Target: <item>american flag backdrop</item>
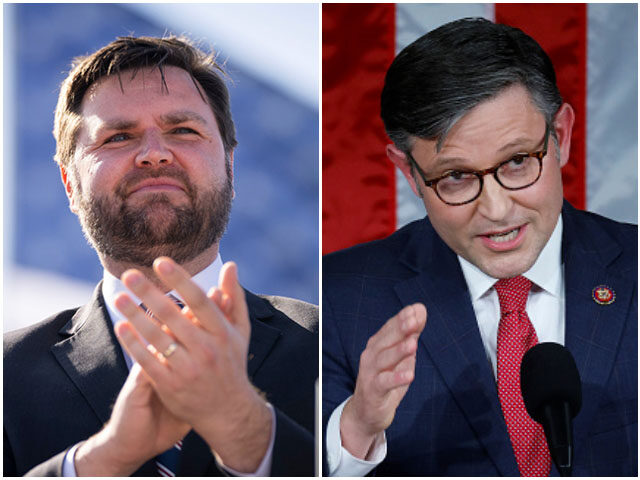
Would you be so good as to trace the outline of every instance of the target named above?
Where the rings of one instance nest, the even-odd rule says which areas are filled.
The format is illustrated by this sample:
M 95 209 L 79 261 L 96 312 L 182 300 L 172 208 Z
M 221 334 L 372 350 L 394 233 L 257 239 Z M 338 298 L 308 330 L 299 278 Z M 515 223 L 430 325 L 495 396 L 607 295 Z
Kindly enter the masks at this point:
M 379 101 L 385 72 L 396 54 L 404 47 L 425 33 L 447 22 L 463 17 L 483 17 L 520 28 L 538 41 L 552 59 L 563 99 L 572 105 L 576 113 L 570 160 L 563 170 L 564 196 L 576 207 L 593 211 L 620 221 L 637 223 L 637 114 L 637 4 L 406 4 L 323 4 L 322 139 L 322 202 L 323 254 L 386 236 L 407 223 L 425 215 L 424 206 L 412 192 L 402 175 L 385 156 L 385 145 L 389 143 L 379 116 Z

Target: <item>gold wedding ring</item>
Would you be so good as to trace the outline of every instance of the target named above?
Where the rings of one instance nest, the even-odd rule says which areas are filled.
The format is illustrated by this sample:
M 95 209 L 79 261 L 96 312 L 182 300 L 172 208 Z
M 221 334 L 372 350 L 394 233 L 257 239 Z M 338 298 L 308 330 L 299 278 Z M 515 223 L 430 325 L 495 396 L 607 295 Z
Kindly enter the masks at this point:
M 162 354 L 167 360 L 171 355 L 173 355 L 174 354 L 178 347 L 178 345 L 177 344 L 172 342 Z

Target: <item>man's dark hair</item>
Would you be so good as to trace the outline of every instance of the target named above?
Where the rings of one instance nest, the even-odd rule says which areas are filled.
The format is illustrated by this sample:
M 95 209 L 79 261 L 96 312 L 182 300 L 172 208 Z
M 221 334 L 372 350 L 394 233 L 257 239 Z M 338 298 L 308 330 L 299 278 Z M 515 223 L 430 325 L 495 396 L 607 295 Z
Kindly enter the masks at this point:
M 216 62 L 214 54 L 207 54 L 193 45 L 191 41 L 184 37 L 171 36 L 166 38 L 146 37 L 119 37 L 114 41 L 90 55 L 74 58 L 70 73 L 62 83 L 55 115 L 54 134 L 57 144 L 55 159 L 61 166 L 68 167 L 75 150 L 77 137 L 81 124 L 80 110 L 83 99 L 89 88 L 103 77 L 114 75 L 120 76 L 125 71 L 134 75 L 142 68 L 156 68 L 161 72 L 164 89 L 168 90 L 164 75 L 164 67 L 173 66 L 183 69 L 189 73 L 202 97 L 209 105 L 216 119 L 224 147 L 227 159 L 237 144 L 234 122 L 231 115 L 229 93 L 224 79 L 225 73 L 221 66 Z
M 449 130 L 461 117 L 478 104 L 495 96 L 508 86 L 521 84 L 528 90 L 534 103 L 543 114 L 548 125 L 552 127 L 554 116 L 563 102 L 556 84 L 556 77 L 551 60 L 536 41 L 517 28 L 493 23 L 483 18 L 467 18 L 448 23 L 424 35 L 402 50 L 394 60 L 387 72 L 381 99 L 381 115 L 388 135 L 399 149 L 408 152 L 412 146 L 412 137 L 438 141 L 438 149 Z

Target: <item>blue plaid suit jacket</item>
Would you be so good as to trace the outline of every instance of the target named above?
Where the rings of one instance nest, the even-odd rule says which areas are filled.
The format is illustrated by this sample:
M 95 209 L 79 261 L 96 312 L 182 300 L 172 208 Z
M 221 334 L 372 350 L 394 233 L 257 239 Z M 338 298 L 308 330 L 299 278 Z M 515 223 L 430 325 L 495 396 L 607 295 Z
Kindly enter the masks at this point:
M 325 428 L 330 414 L 354 389 L 360 355 L 369 337 L 404 306 L 422 301 L 428 308 L 427 324 L 419 340 L 415 378 L 399 407 L 393 423 L 386 432 L 388 449 L 387 456 L 374 473 L 390 475 L 518 476 L 518 471 L 499 403 L 495 380 L 484 350 L 467 287 L 455 254 L 445 245 L 426 218 L 401 229 L 390 237 L 326 256 L 323 267 L 323 417 Z M 565 269 L 566 331 L 565 344 L 575 358 L 583 385 L 583 406 L 573 423 L 575 446 L 574 476 L 637 476 L 637 226 L 618 223 L 593 214 L 576 210 L 565 202 L 563 209 L 563 234 L 562 255 Z M 616 292 L 615 302 L 609 305 L 598 305 L 592 298 L 592 289 L 603 283 Z

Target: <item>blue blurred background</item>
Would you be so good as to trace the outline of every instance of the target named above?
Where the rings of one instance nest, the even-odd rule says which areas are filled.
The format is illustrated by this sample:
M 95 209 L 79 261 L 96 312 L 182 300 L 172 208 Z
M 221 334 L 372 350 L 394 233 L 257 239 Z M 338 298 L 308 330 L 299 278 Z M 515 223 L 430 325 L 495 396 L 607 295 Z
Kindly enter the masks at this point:
M 54 312 L 85 303 L 103 272 L 97 256 L 83 237 L 76 215 L 71 214 L 54 158 L 55 143 L 51 133 L 59 84 L 65 77 L 73 57 L 90 53 L 121 35 L 142 35 L 185 34 L 218 52 L 233 80 L 230 89 L 239 145 L 235 153 L 235 197 L 229 228 L 221 243 L 221 258 L 238 262 L 242 284 L 253 292 L 286 295 L 318 304 L 318 170 L 319 6 L 311 4 L 181 4 L 4 4 L 4 141 L 3 145 L 4 259 L 4 331 L 11 330 L 43 319 Z

